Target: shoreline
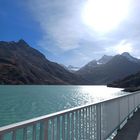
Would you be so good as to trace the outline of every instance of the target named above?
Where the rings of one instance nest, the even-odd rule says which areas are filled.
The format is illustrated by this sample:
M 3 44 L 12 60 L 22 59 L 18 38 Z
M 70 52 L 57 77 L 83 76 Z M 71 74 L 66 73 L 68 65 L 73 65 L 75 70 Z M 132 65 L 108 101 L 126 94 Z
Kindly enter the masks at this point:
M 140 87 L 127 87 L 129 88 L 124 88 L 123 92 L 124 91 L 127 92 L 131 92 L 140 91 Z

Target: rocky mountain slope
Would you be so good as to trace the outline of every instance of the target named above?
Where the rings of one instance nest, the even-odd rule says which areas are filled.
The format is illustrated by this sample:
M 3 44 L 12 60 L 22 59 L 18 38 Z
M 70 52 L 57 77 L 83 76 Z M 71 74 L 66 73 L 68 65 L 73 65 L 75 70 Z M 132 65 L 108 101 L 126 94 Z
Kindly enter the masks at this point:
M 31 47 L 23 40 L 19 40 L 18 42 L 8 42 L 0 41 L 0 84 L 60 84 L 58 85 L 65 84 L 74 84 L 72 85 L 80 84 L 78 85 L 83 84 L 87 85 L 92 84 L 105 84 L 110 83 L 117 80 L 122 79 L 129 75 L 134 74 L 140 71 L 140 60 L 131 56 L 129 53 L 124 53 L 120 55 L 112 56 L 108 56 L 104 55 L 101 59 L 97 60 L 98 61 L 94 60 L 90 62 L 79 70 L 74 73 L 71 72 L 62 66 L 54 62 L 49 61 L 44 55 L 35 49 Z
M 101 64 L 99 64 L 95 61 L 94 61 L 91 63 L 86 65 L 78 71 L 77 70 L 76 74 L 82 76 L 87 80 L 90 81 L 91 84 L 106 84 L 114 81 L 120 79 L 124 78 L 129 75 L 136 73 L 139 71 L 140 71 L 140 63 L 139 59 L 133 57 L 128 53 L 122 53 L 124 54 L 114 56 L 105 63 Z
M 133 74 L 123 79 L 116 81 L 113 82 L 107 85 L 109 86 L 123 88 L 128 88 L 129 86 L 129 88 L 133 87 L 131 88 L 135 87 L 139 87 L 140 85 L 140 72 L 139 72 L 135 74 Z
M 80 69 L 78 69 L 80 70 L 76 72 L 78 73 L 86 74 L 92 72 L 93 69 L 103 64 L 105 64 L 112 59 L 113 56 L 109 56 L 105 55 L 100 59 L 98 60 L 93 60 L 88 63 L 83 67 Z
M 82 79 L 82 78 L 71 73 L 58 64 L 50 61 L 45 58 L 45 56 L 38 51 L 29 46 L 24 40 L 20 40 L 17 42 L 8 42 L 0 41 L 0 84 L 84 84 L 86 81 Z

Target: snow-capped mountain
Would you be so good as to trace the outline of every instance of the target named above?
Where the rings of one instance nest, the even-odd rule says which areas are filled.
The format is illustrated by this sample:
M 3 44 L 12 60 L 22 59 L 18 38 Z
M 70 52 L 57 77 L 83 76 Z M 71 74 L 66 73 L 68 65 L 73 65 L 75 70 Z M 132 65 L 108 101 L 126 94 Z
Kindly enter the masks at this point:
M 104 55 L 104 56 L 96 62 L 99 64 L 104 64 L 111 60 L 113 57 L 113 56 Z
M 136 63 L 140 62 L 140 60 L 132 56 L 127 52 L 125 52 L 121 54 L 122 56 L 126 57 L 129 61 L 136 62 Z
M 140 71 L 140 60 L 136 58 L 135 58 L 128 53 L 124 53 L 120 55 L 116 55 L 112 57 L 108 56 L 103 56 L 100 60 L 96 61 L 94 60 L 90 62 L 75 73 L 78 75 L 85 77 L 83 78 L 91 82 L 91 84 L 106 84 L 116 80 L 121 79 L 125 77 Z
M 80 68 L 79 67 L 75 67 L 75 66 L 70 65 L 66 68 L 71 72 L 74 72 L 79 70 Z

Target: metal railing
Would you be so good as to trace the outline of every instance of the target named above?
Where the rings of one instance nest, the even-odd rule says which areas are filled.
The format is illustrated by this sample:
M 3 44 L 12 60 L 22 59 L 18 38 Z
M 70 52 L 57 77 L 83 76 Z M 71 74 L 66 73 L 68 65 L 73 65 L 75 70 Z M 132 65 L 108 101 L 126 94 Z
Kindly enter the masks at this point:
M 138 108 L 140 104 L 140 92 L 134 92 L 136 93 L 120 96 L 116 98 L 110 99 L 92 104 L 87 105 L 74 108 L 59 112 L 29 120 L 18 123 L 17 123 L 2 127 L 0 127 L 0 140 L 103 140 L 107 139 L 114 134 L 113 132 L 117 131 L 126 120 L 133 115 L 133 114 Z

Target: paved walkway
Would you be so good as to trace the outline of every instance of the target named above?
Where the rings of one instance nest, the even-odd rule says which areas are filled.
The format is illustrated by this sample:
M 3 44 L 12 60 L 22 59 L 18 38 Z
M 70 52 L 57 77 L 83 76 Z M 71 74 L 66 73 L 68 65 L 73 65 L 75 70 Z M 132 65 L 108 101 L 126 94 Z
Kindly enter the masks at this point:
M 140 108 L 135 114 L 134 112 L 134 116 L 130 119 L 128 121 L 126 125 L 119 131 L 118 132 L 117 136 L 112 140 L 140 140 Z

